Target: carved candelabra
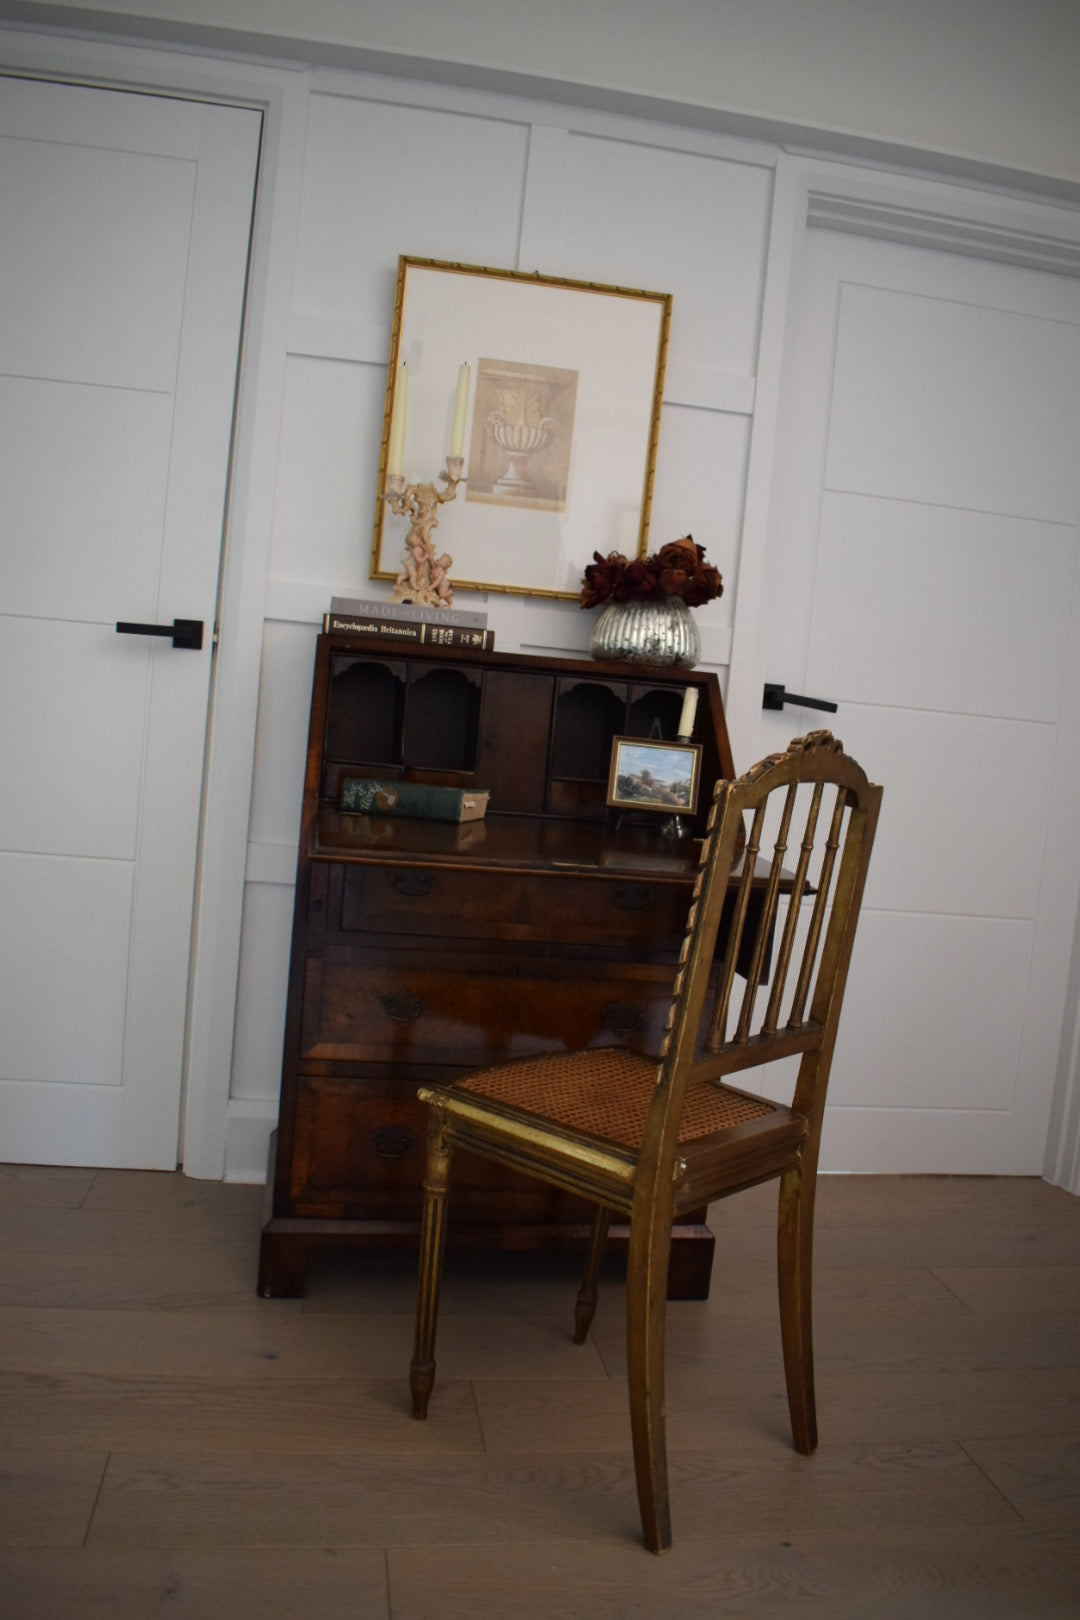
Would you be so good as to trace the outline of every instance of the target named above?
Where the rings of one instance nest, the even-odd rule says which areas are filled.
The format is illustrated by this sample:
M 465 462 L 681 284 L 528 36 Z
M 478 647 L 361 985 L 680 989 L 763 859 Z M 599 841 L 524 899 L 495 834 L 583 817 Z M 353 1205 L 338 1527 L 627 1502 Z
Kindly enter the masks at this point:
M 447 487 L 440 491 L 434 483 L 406 484 L 403 475 L 388 475 L 383 498 L 394 513 L 410 520 L 403 569 L 396 578 L 392 598 L 393 602 L 409 602 L 430 606 L 451 606 L 454 598 L 448 574 L 454 560 L 446 553 L 436 554 L 433 532 L 438 523 L 438 507 L 455 499 L 458 484 L 463 481 L 463 456 L 449 455 L 445 468 L 438 476 Z

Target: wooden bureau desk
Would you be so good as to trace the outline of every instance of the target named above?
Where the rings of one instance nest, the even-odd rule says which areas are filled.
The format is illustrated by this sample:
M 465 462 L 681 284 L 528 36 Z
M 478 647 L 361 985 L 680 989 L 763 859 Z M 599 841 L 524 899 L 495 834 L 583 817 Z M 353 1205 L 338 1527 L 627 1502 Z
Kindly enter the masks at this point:
M 273 1142 L 258 1284 L 263 1295 L 299 1295 L 311 1253 L 328 1246 L 412 1246 L 416 1243 L 425 1155 L 425 1110 L 415 1097 L 419 1083 L 451 1081 L 474 1067 L 525 1053 L 612 1044 L 656 1051 L 662 1034 L 706 816 L 716 778 L 734 774 L 716 676 L 564 659 L 425 648 L 415 654 L 342 635 L 322 635 L 317 650 L 299 853 L 278 1130 Z M 456 1163 L 449 1244 L 506 1250 L 584 1246 L 589 1211 L 573 1198 L 462 1154 Z M 687 685 L 699 692 L 694 740 L 702 745 L 700 809 L 683 839 L 662 838 L 659 817 L 616 828 L 605 801 L 612 740 L 617 735 L 674 737 Z M 491 796 L 486 820 L 462 824 L 341 814 L 340 783 L 352 775 L 486 788 Z M 706 1296 L 714 1242 L 701 1211 L 676 1231 L 670 1285 L 674 1297 Z

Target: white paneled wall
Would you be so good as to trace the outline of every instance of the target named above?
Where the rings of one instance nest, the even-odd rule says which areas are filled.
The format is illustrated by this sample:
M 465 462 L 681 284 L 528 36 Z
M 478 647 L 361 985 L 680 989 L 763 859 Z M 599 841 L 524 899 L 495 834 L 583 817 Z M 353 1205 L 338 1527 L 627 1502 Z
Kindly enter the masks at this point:
M 262 1178 L 267 1136 L 276 1118 L 295 857 L 315 634 L 331 593 L 384 593 L 367 575 L 397 261 L 400 254 L 547 273 L 673 294 L 673 317 L 652 515 L 653 546 L 691 531 L 726 578 L 725 596 L 697 612 L 706 663 L 723 675 L 728 663 L 756 373 L 775 154 L 763 145 L 481 96 L 326 74 L 311 95 L 274 512 L 225 1170 L 233 1178 Z M 460 598 L 463 605 L 486 605 L 499 647 L 586 654 L 592 620 L 572 604 L 494 594 Z M 597 534 L 596 548 L 609 550 L 615 537 Z

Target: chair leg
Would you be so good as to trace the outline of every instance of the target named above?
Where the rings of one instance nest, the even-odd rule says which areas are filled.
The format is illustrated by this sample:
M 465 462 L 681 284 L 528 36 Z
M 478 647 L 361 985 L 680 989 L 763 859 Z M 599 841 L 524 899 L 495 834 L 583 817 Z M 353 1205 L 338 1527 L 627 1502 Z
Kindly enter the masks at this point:
M 650 1223 L 632 1221 L 627 1268 L 627 1336 L 630 1412 L 637 1490 L 645 1545 L 650 1551 L 660 1554 L 670 1549 L 672 1541 L 666 1445 L 664 1364 L 667 1282 L 671 1243 L 671 1221 Z
M 575 1325 L 573 1338 L 574 1344 L 584 1344 L 596 1310 L 598 1295 L 599 1275 L 606 1247 L 611 1212 L 602 1206 L 597 1205 L 592 1224 L 585 1273 L 575 1306 Z
M 434 1346 L 436 1334 L 442 1263 L 445 1244 L 446 1214 L 451 1146 L 446 1140 L 440 1112 L 433 1106 L 430 1121 L 420 1242 L 419 1273 L 414 1348 L 410 1369 L 410 1385 L 414 1419 L 425 1420 L 435 1376 Z
M 781 1328 L 788 1401 L 795 1449 L 806 1455 L 812 1454 L 817 1444 L 817 1430 L 812 1331 L 812 1269 L 813 1221 L 816 1180 L 815 1170 L 803 1168 L 787 1172 L 780 1181 L 778 1220 L 778 1278 Z

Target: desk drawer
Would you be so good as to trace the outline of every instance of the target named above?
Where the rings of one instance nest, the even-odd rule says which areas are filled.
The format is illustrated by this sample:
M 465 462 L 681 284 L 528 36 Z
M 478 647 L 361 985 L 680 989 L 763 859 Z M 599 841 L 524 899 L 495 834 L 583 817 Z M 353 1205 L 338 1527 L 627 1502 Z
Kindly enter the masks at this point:
M 357 1220 L 419 1221 L 426 1156 L 427 1107 L 414 1098 L 377 1096 L 362 1083 L 303 1076 L 298 1077 L 290 1194 L 296 1215 L 325 1216 Z M 451 1214 L 467 1218 L 478 1209 L 488 1221 L 589 1221 L 591 1211 L 579 1200 L 459 1149 L 453 1163 Z
M 448 957 L 444 952 L 361 946 L 325 950 L 309 957 L 306 965 L 300 1051 L 303 1060 L 393 1064 L 399 1066 L 449 1064 L 469 1068 L 535 1052 L 617 1044 L 640 1050 L 658 1050 L 671 996 L 674 966 L 610 962 L 524 952 L 459 950 Z
M 398 868 L 346 866 L 342 875 L 341 930 L 429 936 L 494 938 L 526 942 L 572 940 L 577 943 L 616 946 L 641 940 L 657 950 L 679 950 L 691 893 L 689 884 L 623 881 L 565 875 L 549 876 L 412 867 Z

